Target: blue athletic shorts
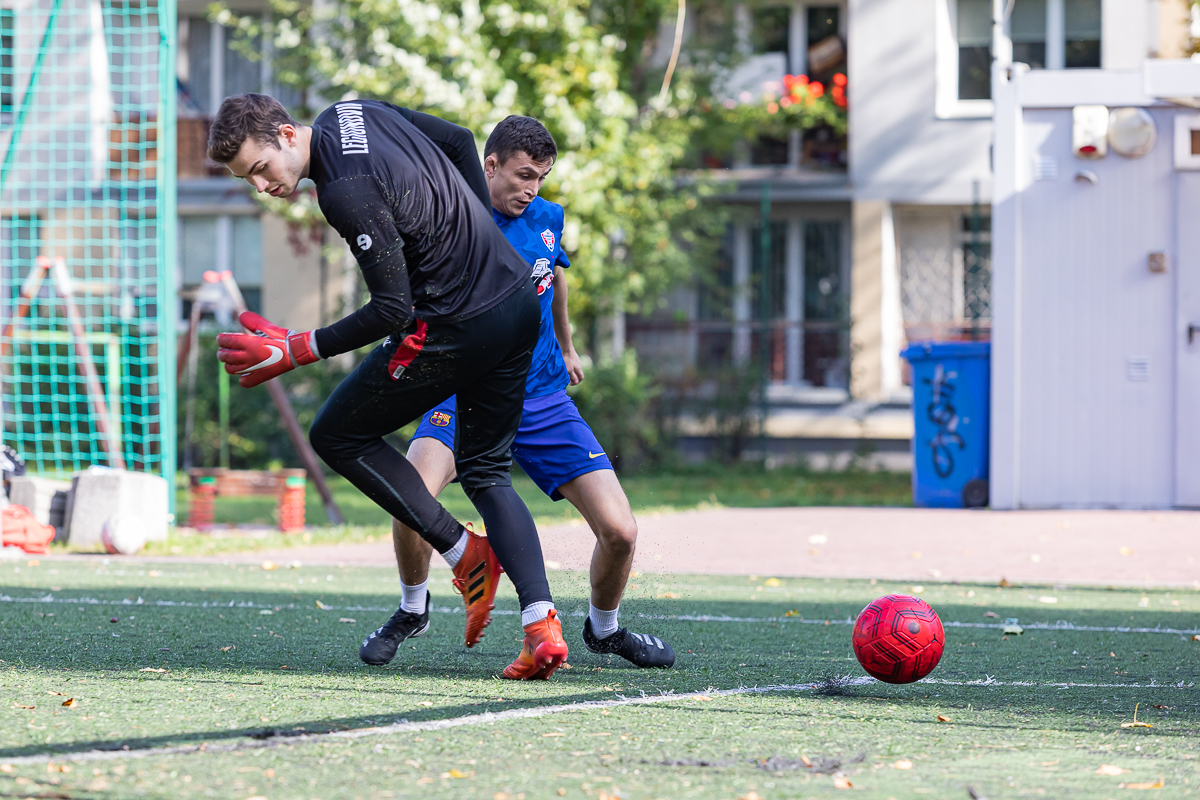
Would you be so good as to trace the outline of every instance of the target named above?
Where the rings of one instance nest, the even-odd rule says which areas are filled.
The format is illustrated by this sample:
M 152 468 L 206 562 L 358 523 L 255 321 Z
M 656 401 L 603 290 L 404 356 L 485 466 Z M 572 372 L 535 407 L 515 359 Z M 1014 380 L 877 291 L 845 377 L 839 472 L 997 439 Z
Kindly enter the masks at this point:
M 512 456 L 542 491 L 555 501 L 564 499 L 558 490 L 562 485 L 586 473 L 603 469 L 612 469 L 612 465 L 590 428 L 580 415 L 574 403 L 564 389 L 553 394 L 525 400 L 521 425 L 512 446 Z M 434 438 L 454 450 L 456 403 L 452 397 L 423 416 L 413 439 Z

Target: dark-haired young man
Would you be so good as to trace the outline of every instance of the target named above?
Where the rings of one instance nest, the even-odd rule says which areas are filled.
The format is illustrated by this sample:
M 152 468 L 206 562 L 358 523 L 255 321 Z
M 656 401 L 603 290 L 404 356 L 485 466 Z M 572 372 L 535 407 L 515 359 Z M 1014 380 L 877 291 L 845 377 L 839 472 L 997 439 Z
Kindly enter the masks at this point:
M 548 679 L 567 656 L 532 517 L 510 485 L 510 448 L 521 418 L 525 379 L 538 334 L 539 304 L 528 264 L 513 250 L 480 202 L 481 170 L 470 133 L 435 118 L 374 101 L 339 102 L 322 113 L 311 127 L 298 125 L 277 101 L 264 95 L 248 94 L 225 99 L 210 130 L 209 155 L 261 191 L 281 198 L 292 194 L 302 177 L 313 179 L 325 219 L 346 239 L 363 272 L 370 299 L 364 307 L 332 325 L 308 332 L 287 331 L 251 313 L 240 319 L 250 334 L 221 333 L 219 357 L 243 387 L 255 386 L 292 369 L 385 339 L 328 397 L 309 433 L 314 449 L 332 467 L 395 518 L 401 519 L 447 559 L 467 606 L 466 645 L 474 646 L 488 622 L 501 566 L 511 577 L 520 600 L 525 637 L 522 653 L 503 673 L 513 679 Z M 382 439 L 455 393 L 458 399 L 457 464 L 463 487 L 486 524 L 490 538 L 470 533 L 431 496 L 412 464 Z
M 595 653 L 615 653 L 640 667 L 671 667 L 676 659 L 672 648 L 656 636 L 634 633 L 618 626 L 618 607 L 632 566 L 637 527 L 628 501 L 605 453 L 565 390 L 583 379 L 583 370 L 573 346 L 567 312 L 567 287 L 564 269 L 571 265 L 562 247 L 564 215 L 562 207 L 537 196 L 558 155 L 553 137 L 537 119 L 511 115 L 499 123 L 486 141 L 484 164 L 493 218 L 517 251 L 533 266 L 541 307 L 541 328 L 525 388 L 524 415 L 512 447 L 514 458 L 552 500 L 568 499 L 586 519 L 597 538 L 591 565 L 591 598 L 582 636 L 588 648 Z M 393 536 L 402 584 L 402 603 L 392 618 L 363 642 L 359 657 L 370 664 L 387 664 L 405 639 L 423 633 L 429 626 L 427 581 L 432 548 L 400 520 L 393 521 Z M 455 478 L 456 405 L 452 397 L 423 416 L 407 455 L 435 497 Z

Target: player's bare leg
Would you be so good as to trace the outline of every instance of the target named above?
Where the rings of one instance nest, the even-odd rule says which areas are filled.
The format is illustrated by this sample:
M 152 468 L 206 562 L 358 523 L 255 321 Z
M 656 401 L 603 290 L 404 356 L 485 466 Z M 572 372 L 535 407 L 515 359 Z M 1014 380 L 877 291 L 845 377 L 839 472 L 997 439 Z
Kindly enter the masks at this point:
M 365 640 L 360 650 L 361 659 L 370 664 L 386 664 L 393 658 L 398 647 L 405 639 L 423 634 L 428 628 L 428 575 L 433 548 L 413 530 L 393 518 L 393 542 L 401 579 L 402 595 L 401 606 L 389 621 Z M 453 452 L 438 440 L 424 437 L 413 442 L 406 455 L 435 499 L 456 476 Z M 490 621 L 491 596 L 473 613 L 469 602 L 466 639 L 468 646 L 473 646 L 482 636 L 482 630 Z M 496 569 L 485 576 L 470 576 L 469 580 L 478 582 L 481 577 L 487 584 L 487 589 L 493 597 L 500 570 Z M 461 565 L 472 563 L 469 549 Z M 456 584 L 468 585 L 466 580 L 456 580 Z
M 590 567 L 591 602 L 594 607 L 601 609 L 616 609 L 622 597 L 632 565 L 637 537 L 637 524 L 626 496 L 614 471 L 610 470 L 597 470 L 585 474 L 562 485 L 557 489 L 582 515 L 597 538 Z
M 422 437 L 412 442 L 406 456 L 417 470 L 430 493 L 436 498 L 456 477 L 453 451 L 437 439 Z M 402 584 L 409 587 L 427 584 L 433 548 L 415 532 L 394 518 L 392 524 L 393 542 Z
M 588 618 L 585 623 L 584 641 L 593 652 L 618 654 L 639 666 L 670 667 L 674 662 L 674 651 L 658 637 L 628 632 L 617 624 L 619 605 L 629 577 L 636 545 L 637 525 L 628 500 L 614 471 L 605 469 L 589 472 L 558 487 L 558 492 L 578 509 L 597 538 L 590 567 L 591 599 Z

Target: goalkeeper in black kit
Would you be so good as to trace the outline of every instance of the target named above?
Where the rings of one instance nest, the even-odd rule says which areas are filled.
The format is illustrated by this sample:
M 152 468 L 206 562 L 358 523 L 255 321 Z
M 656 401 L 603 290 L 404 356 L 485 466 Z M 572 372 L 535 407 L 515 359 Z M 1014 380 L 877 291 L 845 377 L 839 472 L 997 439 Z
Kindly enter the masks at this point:
M 240 320 L 249 333 L 223 333 L 218 337 L 219 357 L 243 387 L 255 386 L 295 368 L 383 340 L 325 401 L 309 433 L 313 447 L 324 460 L 382 508 L 428 541 L 450 564 L 467 609 L 466 645 L 476 644 L 489 620 L 502 567 L 518 592 L 525 635 L 521 653 L 502 673 L 512 679 L 548 679 L 568 655 L 547 581 L 539 539 L 531 515 L 510 484 L 510 447 L 521 420 L 527 373 L 539 331 L 540 307 L 529 264 L 515 251 L 491 218 L 486 182 L 470 132 L 436 118 L 376 101 L 350 101 L 333 104 L 310 127 L 297 124 L 278 101 L 258 93 L 226 98 L 211 127 L 208 155 L 261 192 L 288 197 L 304 177 L 314 181 L 322 214 L 351 247 L 371 296 L 365 307 L 331 325 L 308 332 L 288 331 L 248 311 Z M 460 483 L 487 526 L 486 538 L 466 529 L 433 498 L 415 468 L 383 438 L 453 395 L 457 395 L 458 428 L 455 451 Z

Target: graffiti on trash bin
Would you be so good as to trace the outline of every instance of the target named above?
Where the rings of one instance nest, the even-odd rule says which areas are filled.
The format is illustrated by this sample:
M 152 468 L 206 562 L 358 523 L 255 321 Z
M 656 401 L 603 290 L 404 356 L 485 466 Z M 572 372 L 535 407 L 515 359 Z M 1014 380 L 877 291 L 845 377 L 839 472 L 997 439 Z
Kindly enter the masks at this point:
M 937 426 L 936 433 L 928 443 L 931 450 L 934 469 L 939 477 L 946 478 L 954 471 L 954 459 L 952 446 L 957 445 L 960 450 L 965 449 L 965 443 L 962 437 L 957 431 L 960 419 L 952 402 L 955 387 L 952 381 L 958 377 L 956 372 L 945 370 L 942 364 L 937 364 L 933 378 L 923 379 L 931 388 L 931 398 L 927 408 L 928 419 Z

